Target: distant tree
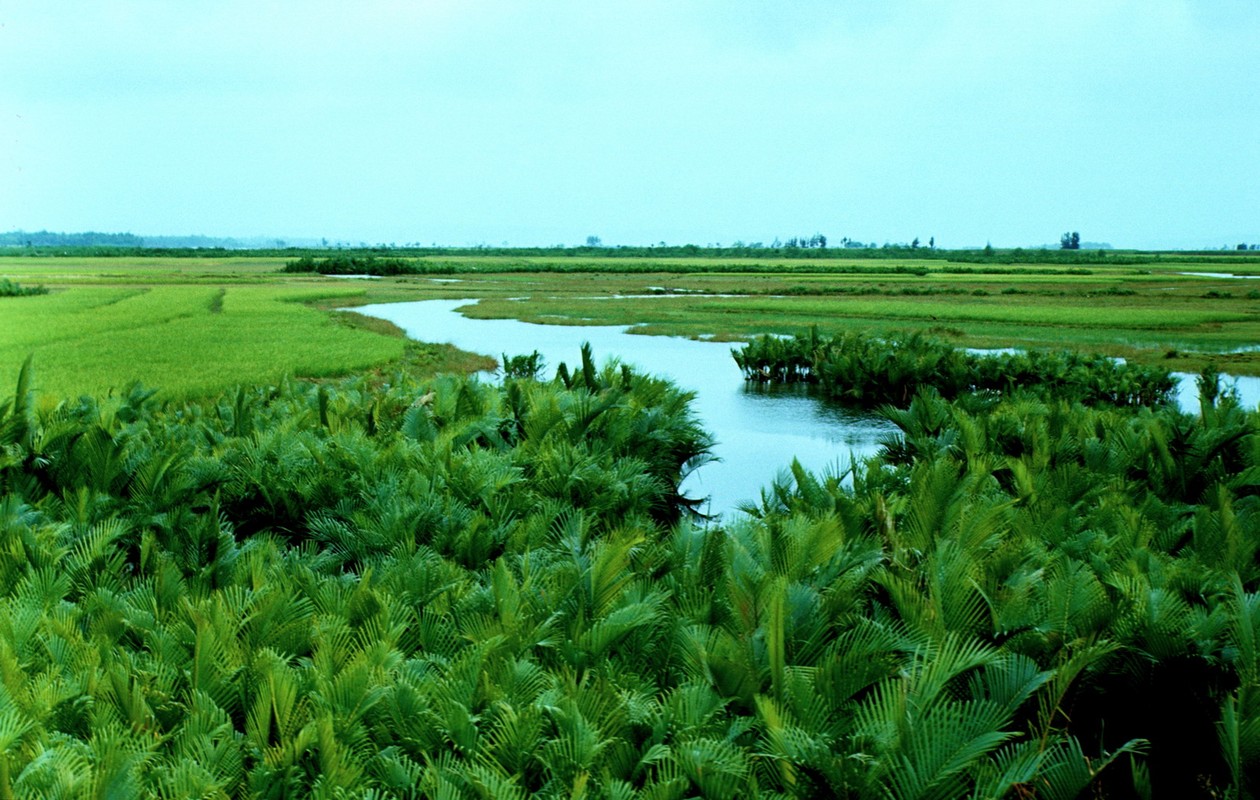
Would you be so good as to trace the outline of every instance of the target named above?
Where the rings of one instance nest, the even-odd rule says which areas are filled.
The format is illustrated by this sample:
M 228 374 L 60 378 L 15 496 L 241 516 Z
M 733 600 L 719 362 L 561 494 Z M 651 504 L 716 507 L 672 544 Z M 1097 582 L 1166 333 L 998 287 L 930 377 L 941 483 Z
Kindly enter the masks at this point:
M 1080 250 L 1080 236 L 1079 232 L 1065 232 L 1061 237 L 1060 247 L 1064 250 Z
M 917 249 L 920 244 L 920 239 L 916 236 L 911 243 L 910 247 L 913 249 Z
M 935 249 L 935 243 L 934 236 L 933 236 L 929 238 L 929 248 L 934 249 Z
M 1241 251 L 1245 251 L 1249 249 L 1248 245 L 1246 243 L 1242 243 L 1238 245 L 1237 246 L 1237 250 Z
M 112 246 L 137 248 L 144 246 L 144 239 L 129 233 L 102 233 L 98 232 L 60 233 L 41 230 L 37 232 L 17 231 L 0 233 L 0 246 L 53 247 L 81 247 Z
M 585 243 L 587 247 L 598 247 L 602 246 L 602 241 L 600 237 L 594 235 L 590 235 L 586 237 Z
M 983 250 L 983 256 L 990 257 L 994 255 L 994 249 L 990 243 L 986 242 L 986 244 Z

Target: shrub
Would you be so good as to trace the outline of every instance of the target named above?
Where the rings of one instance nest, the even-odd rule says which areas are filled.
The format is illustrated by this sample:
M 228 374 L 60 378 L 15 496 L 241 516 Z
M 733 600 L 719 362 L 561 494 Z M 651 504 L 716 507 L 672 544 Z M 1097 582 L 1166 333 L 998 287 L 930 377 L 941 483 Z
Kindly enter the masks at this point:
M 49 289 L 43 286 L 25 287 L 7 278 L 0 278 L 0 297 L 16 297 L 42 295 L 49 293 Z
M 1020 392 L 1084 403 L 1128 406 L 1166 403 L 1176 384 L 1169 371 L 1125 363 L 1100 355 L 1085 355 L 1071 351 L 1055 352 L 1032 351 L 1000 354 L 974 354 L 919 332 L 882 338 L 849 331 L 824 340 L 815 329 L 793 338 L 762 336 L 732 354 L 747 380 L 770 383 L 815 382 L 828 397 L 863 407 L 907 404 L 920 387 L 929 386 L 945 397 L 1007 395 Z
M 380 276 L 438 274 L 452 274 L 455 270 L 451 264 L 435 264 L 421 261 L 390 257 L 365 256 L 345 254 L 318 259 L 308 255 L 287 263 L 282 271 L 290 273 L 317 273 L 327 275 L 375 275 Z

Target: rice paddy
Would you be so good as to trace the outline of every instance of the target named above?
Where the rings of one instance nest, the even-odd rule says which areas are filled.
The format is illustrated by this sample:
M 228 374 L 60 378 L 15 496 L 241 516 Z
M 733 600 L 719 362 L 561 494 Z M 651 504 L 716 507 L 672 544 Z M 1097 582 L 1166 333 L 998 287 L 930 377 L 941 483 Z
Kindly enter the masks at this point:
M 346 326 L 306 304 L 331 296 L 327 290 L 276 286 L 235 285 L 227 287 L 159 284 L 147 287 L 79 286 L 3 305 L 4 325 L 0 343 L 0 363 L 5 364 L 3 380 L 15 380 L 17 368 L 29 353 L 35 356 L 41 393 L 58 394 L 119 390 L 135 380 L 173 395 L 208 394 L 236 384 L 274 383 L 287 375 L 318 377 L 365 369 L 403 356 L 404 340 Z
M 562 324 L 634 324 L 641 333 L 740 340 L 764 333 L 793 334 L 817 325 L 826 334 L 851 329 L 879 333 L 922 330 L 967 347 L 1069 347 L 1192 372 L 1210 364 L 1233 374 L 1260 374 L 1260 354 L 1247 349 L 1260 342 L 1260 286 L 1228 276 L 1260 271 L 1260 263 L 1241 257 L 1223 265 L 1217 256 L 1163 262 L 1077 265 L 976 263 L 923 259 L 576 258 L 462 254 L 422 258 L 426 269 L 451 268 L 449 277 L 403 276 L 365 282 L 283 272 L 285 257 L 0 257 L 0 275 L 26 286 L 48 286 L 49 295 L 0 298 L 0 381 L 13 379 L 25 356 L 34 354 L 42 390 L 52 394 L 101 393 L 138 381 L 180 396 L 214 393 L 242 383 L 274 382 L 285 376 L 326 377 L 401 364 L 407 344 L 393 332 L 366 328 L 327 312 L 363 303 L 462 297 L 482 299 L 468 315 Z

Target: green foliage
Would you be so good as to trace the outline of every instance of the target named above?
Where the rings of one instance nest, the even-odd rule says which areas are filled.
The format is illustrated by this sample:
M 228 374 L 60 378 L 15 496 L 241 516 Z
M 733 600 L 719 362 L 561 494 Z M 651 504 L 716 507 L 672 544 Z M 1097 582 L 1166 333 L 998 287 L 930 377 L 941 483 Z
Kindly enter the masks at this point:
M 513 356 L 503 355 L 501 366 L 502 373 L 505 377 L 535 379 L 539 377 L 545 365 L 544 359 L 538 351 L 534 350 L 529 354 L 520 354 Z
M 746 516 L 717 527 L 690 520 L 677 481 L 709 448 L 683 391 L 594 358 L 585 348 L 578 366 L 553 382 L 508 377 L 501 387 L 460 378 L 244 388 L 209 401 L 174 403 L 137 388 L 99 400 L 32 403 L 29 363 L 13 396 L 0 404 L 0 795 L 54 797 L 816 797 L 885 798 L 1254 795 L 1260 756 L 1260 419 L 1224 392 L 1194 416 L 1014 399 L 975 413 L 926 391 L 891 416 L 901 432 L 877 458 L 841 478 L 794 469 Z
M 824 340 L 815 329 L 790 339 L 765 335 L 732 352 L 747 380 L 770 383 L 817 382 L 826 396 L 857 406 L 874 407 L 883 404 L 905 405 L 926 386 L 946 397 L 1010 395 L 1019 392 L 1095 405 L 1144 406 L 1167 402 L 1176 384 L 1167 370 L 1124 363 L 1102 356 L 1088 356 L 1072 351 L 1053 352 L 1033 351 L 976 355 L 918 332 L 884 338 L 849 331 Z
M 290 273 L 317 273 L 327 275 L 372 275 L 383 276 L 429 274 L 451 274 L 455 270 L 452 266 L 394 257 L 379 257 L 372 255 L 340 254 L 317 259 L 308 254 L 286 263 L 282 271 Z
M 44 286 L 23 286 L 16 282 L 4 277 L 0 277 L 0 298 L 7 297 L 19 297 L 41 295 L 49 293 L 49 289 Z

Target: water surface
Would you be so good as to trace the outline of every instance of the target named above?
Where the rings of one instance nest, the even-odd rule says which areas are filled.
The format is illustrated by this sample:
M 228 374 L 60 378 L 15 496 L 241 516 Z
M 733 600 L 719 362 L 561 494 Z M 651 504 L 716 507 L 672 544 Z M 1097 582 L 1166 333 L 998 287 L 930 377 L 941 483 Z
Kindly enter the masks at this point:
M 1236 392 L 1243 407 L 1255 410 L 1260 402 L 1260 378 L 1252 376 L 1242 376 L 1222 375 L 1221 386 L 1222 390 Z M 1173 376 L 1178 382 L 1175 391 L 1175 401 L 1180 409 L 1188 413 L 1198 414 L 1200 410 L 1199 395 L 1197 384 L 1198 375 L 1190 373 L 1174 372 Z
M 704 426 L 718 441 L 713 453 L 722 460 L 700 467 L 682 485 L 688 497 L 709 499 L 703 511 L 730 516 L 741 503 L 758 499 L 760 491 L 796 459 L 813 472 L 844 469 L 853 459 L 874 455 L 880 438 L 896 430 L 890 423 L 872 414 L 851 412 L 811 396 L 798 387 L 768 388 L 748 385 L 731 356 L 732 344 L 690 340 L 684 338 L 630 334 L 626 326 L 582 326 L 544 325 L 513 320 L 468 319 L 456 311 L 476 300 L 432 300 L 362 306 L 352 310 L 393 322 L 416 340 L 452 344 L 464 350 L 498 357 L 540 352 L 545 360 L 549 377 L 562 360 L 572 369 L 580 364 L 580 344 L 590 342 L 598 364 L 614 357 L 645 372 L 666 378 L 697 395 L 692 407 Z
M 1232 273 L 1210 272 L 1180 272 L 1176 274 L 1186 276 L 1201 277 L 1223 279 L 1260 279 L 1260 275 L 1245 275 Z
M 394 322 L 414 339 L 437 343 L 448 342 L 464 350 L 499 357 L 540 352 L 546 361 L 548 378 L 562 360 L 572 369 L 580 364 L 580 346 L 589 341 L 600 364 L 614 357 L 643 371 L 663 377 L 696 394 L 693 407 L 703 424 L 718 439 L 714 452 L 722 461 L 703 466 L 690 475 L 682 486 L 688 497 L 709 499 L 705 511 L 730 516 L 742 502 L 757 500 L 761 491 L 796 458 L 814 473 L 843 470 L 854 459 L 875 454 L 879 440 L 897 429 L 877 415 L 851 411 L 812 396 L 802 387 L 770 387 L 748 384 L 730 354 L 732 344 L 628 333 L 628 326 L 580 326 L 535 324 L 514 320 L 467 319 L 456 310 L 477 300 L 432 300 L 363 306 L 352 310 Z M 1173 373 L 1178 382 L 1174 401 L 1184 411 L 1197 414 L 1199 406 L 1195 374 Z M 1224 385 L 1237 391 L 1244 406 L 1255 409 L 1260 401 L 1260 378 L 1225 376 Z

